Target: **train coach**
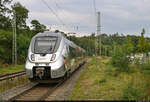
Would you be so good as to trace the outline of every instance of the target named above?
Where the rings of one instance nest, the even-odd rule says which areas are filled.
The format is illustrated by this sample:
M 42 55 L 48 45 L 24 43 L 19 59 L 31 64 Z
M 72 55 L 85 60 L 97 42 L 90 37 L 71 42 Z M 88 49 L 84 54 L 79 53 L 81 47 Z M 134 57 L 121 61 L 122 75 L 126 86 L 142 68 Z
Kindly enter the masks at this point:
M 48 81 L 46 82 L 53 81 L 51 82 L 56 81 L 63 78 L 67 76 L 74 71 L 77 66 L 80 62 L 84 60 L 84 55 L 85 51 L 77 45 L 71 41 L 66 38 L 63 34 L 46 31 L 47 32 L 41 33 L 39 33 L 32 38 L 28 51 L 28 55 L 25 66 L 26 74 L 30 81 L 37 81 L 39 82 Z

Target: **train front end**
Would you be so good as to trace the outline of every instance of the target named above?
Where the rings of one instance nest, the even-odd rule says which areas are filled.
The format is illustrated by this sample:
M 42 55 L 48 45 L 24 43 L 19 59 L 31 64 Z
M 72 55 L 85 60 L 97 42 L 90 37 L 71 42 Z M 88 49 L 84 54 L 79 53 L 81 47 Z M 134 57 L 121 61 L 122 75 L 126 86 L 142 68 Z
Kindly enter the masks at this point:
M 43 35 L 45 34 L 40 34 L 34 37 L 33 37 L 28 50 L 28 57 L 26 61 L 25 68 L 26 70 L 26 74 L 29 79 L 33 81 L 34 80 L 43 80 L 56 79 L 61 77 L 64 76 L 66 70 L 63 62 L 63 57 L 61 57 L 61 49 L 63 42 L 60 36 L 53 34 L 49 34 Z

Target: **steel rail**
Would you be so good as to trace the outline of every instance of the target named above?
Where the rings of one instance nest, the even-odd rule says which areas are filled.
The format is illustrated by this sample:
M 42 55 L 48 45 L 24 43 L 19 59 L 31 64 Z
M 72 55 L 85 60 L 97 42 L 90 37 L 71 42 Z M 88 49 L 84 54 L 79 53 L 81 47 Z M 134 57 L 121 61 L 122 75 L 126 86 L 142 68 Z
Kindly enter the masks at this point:
M 21 72 L 17 72 L 9 74 L 1 75 L 0 77 L 0 81 L 1 81 L 13 78 L 24 75 L 27 73 L 24 71 L 19 71 Z
M 81 66 L 82 66 L 88 61 L 83 61 L 83 62 L 79 64 L 77 68 L 75 68 L 75 70 L 69 75 L 70 76 L 66 78 L 60 82 L 55 86 L 51 89 L 45 94 L 38 99 L 41 101 L 43 101 L 51 94 L 60 86 L 65 83 L 65 81 L 69 79 L 75 72 L 81 68 Z
M 51 94 L 60 86 L 65 83 L 65 81 L 69 79 L 75 72 L 81 68 L 81 66 L 83 66 L 86 62 L 87 64 L 87 60 L 84 61 L 77 66 L 79 67 L 75 68 L 75 69 L 70 75 L 62 80 L 57 84 L 51 88 L 49 89 L 47 89 L 49 90 L 37 99 L 39 101 L 43 101 Z M 20 97 L 23 95 L 28 94 L 29 94 L 31 90 L 31 93 L 33 89 L 34 91 L 34 88 L 38 86 L 40 84 L 38 84 L 29 89 L 14 97 L 9 100 L 12 101 L 20 101 L 16 99 Z M 33 100 L 29 100 L 27 101 L 31 101 Z M 22 100 L 21 99 L 21 101 L 22 101 Z

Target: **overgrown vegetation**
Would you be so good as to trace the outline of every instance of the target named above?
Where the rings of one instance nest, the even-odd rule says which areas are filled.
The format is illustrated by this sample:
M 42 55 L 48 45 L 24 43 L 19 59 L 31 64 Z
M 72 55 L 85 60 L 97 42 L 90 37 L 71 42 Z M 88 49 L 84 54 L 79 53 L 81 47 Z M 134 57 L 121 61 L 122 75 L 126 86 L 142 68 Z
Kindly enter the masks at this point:
M 11 2 L 14 0 L 1 0 L 0 3 L 0 52 L 0 65 L 5 64 L 11 64 L 12 62 L 12 57 L 11 59 L 12 53 L 12 38 L 13 27 L 12 22 L 16 14 L 16 18 L 17 38 L 17 52 L 18 64 L 24 64 L 27 54 L 27 50 L 31 39 L 36 33 L 47 31 L 46 26 L 42 24 L 37 20 L 35 19 L 31 21 L 31 27 L 29 27 L 26 23 L 27 18 L 28 20 L 28 15 L 30 11 L 24 6 L 18 2 L 14 3 Z M 98 39 L 100 39 L 100 37 L 102 42 L 101 47 L 101 55 L 108 56 L 117 56 L 112 53 L 117 53 L 118 47 L 119 49 L 126 48 L 122 50 L 124 51 L 122 52 L 126 51 L 126 54 L 135 53 L 148 53 L 150 46 L 149 48 L 149 43 L 150 39 L 148 38 L 144 38 L 145 31 L 143 28 L 141 35 L 141 36 L 128 35 L 120 34 L 116 33 L 111 35 L 105 34 L 105 33 L 98 36 L 95 36 L 94 32 L 93 34 L 92 32 L 91 36 L 78 37 L 72 36 L 68 36 L 68 39 L 70 39 L 83 48 L 88 52 L 85 53 L 89 56 L 98 55 L 100 54 L 100 43 Z M 56 30 L 55 33 L 61 32 L 61 33 L 66 35 L 67 36 L 63 31 Z M 125 57 L 123 60 L 127 61 L 126 60 Z M 9 8 L 7 7 L 10 6 Z
M 85 68 L 84 72 L 81 75 L 74 88 L 73 94 L 71 95 L 69 99 L 72 100 L 86 100 L 90 99 L 90 100 L 94 99 L 99 100 L 148 100 L 150 97 L 149 91 L 150 83 L 150 79 L 149 81 L 150 74 L 146 74 L 142 73 L 140 68 L 135 65 L 130 65 L 130 68 L 134 70 L 132 73 L 123 72 L 119 73 L 118 74 L 117 69 L 119 68 L 112 66 L 111 61 L 110 63 L 111 58 L 107 57 L 108 58 L 92 57 L 91 60 Z M 117 76 L 116 74 L 117 71 Z
M 78 37 L 73 36 L 69 36 L 63 32 L 58 30 L 54 31 L 57 33 L 61 33 L 67 36 L 67 38 L 71 40 L 81 47 L 86 50 L 86 56 L 94 56 L 91 61 L 88 65 L 88 68 L 84 72 L 78 82 L 76 86 L 75 91 L 70 99 L 104 99 L 117 100 L 121 99 L 128 100 L 132 100 L 145 99 L 149 98 L 149 93 L 148 95 L 147 90 L 150 84 L 149 80 L 150 68 L 150 63 L 149 56 L 148 52 L 150 51 L 150 38 L 145 38 L 144 35 L 146 31 L 143 27 L 141 34 L 141 36 L 129 35 L 119 34 L 117 33 L 110 35 L 104 33 L 96 37 L 94 33 L 90 36 Z M 12 66 L 12 47 L 13 29 L 14 25 L 11 23 L 16 16 L 17 42 L 17 54 L 18 64 L 24 64 L 27 54 L 28 47 L 32 37 L 37 33 L 47 31 L 46 26 L 42 24 L 36 19 L 31 21 L 31 28 L 25 23 L 28 18 L 29 10 L 18 2 L 12 3 L 13 0 L 0 0 L 0 73 L 4 74 L 5 73 L 9 73 L 22 70 L 24 65 Z M 137 54 L 143 54 L 145 57 L 131 59 L 131 55 L 132 57 Z M 104 57 L 96 57 L 96 55 L 100 55 L 100 51 L 102 56 L 108 56 L 112 58 Z M 101 46 L 98 39 L 102 38 L 101 39 Z M 87 87 L 91 87 L 88 90 Z M 80 94 L 77 93 L 80 92 Z
M 28 77 L 22 76 L 17 79 L 11 80 L 7 80 L 4 82 L 0 82 L 0 93 L 12 88 L 26 83 L 30 81 L 26 78 Z
M 123 94 L 122 99 L 125 100 L 141 100 L 141 96 L 143 95 L 142 90 L 140 90 L 136 88 L 133 87 L 133 81 L 131 81 L 123 90 Z
M 120 71 L 126 71 L 126 73 L 129 69 L 129 58 L 125 57 L 128 56 L 123 52 L 122 48 L 118 47 L 117 46 L 117 50 L 113 55 L 111 61 L 111 62 L 113 66 L 118 68 L 118 71 L 122 72 Z
M 122 45 L 117 45 L 115 46 L 117 50 L 113 52 L 112 53 L 112 57 L 111 62 L 113 66 L 118 68 L 117 70 L 120 72 L 132 72 L 130 68 L 130 64 L 133 63 L 134 60 L 134 64 L 139 65 L 142 67 L 146 67 L 147 66 L 148 68 L 149 64 L 147 61 L 149 49 L 149 45 L 148 40 L 144 38 L 145 31 L 144 27 L 141 33 L 141 36 L 138 42 L 138 45 L 136 49 L 137 49 L 137 53 L 139 53 L 147 55 L 147 56 L 139 58 L 134 58 L 132 62 L 131 58 L 131 54 L 132 56 L 134 52 L 135 54 L 135 49 L 132 42 L 131 41 L 131 37 L 127 37 L 126 40 L 126 42 L 121 46 Z M 146 59 L 146 63 L 144 63 L 144 59 Z
M 11 64 L 12 62 L 12 45 L 13 33 L 13 29 L 14 25 L 12 24 L 13 22 L 14 17 L 16 17 L 16 21 L 17 45 L 17 52 L 18 64 L 24 64 L 27 54 L 27 50 L 31 39 L 36 33 L 45 31 L 46 30 L 46 26 L 43 26 L 45 25 L 39 23 L 37 20 L 33 20 L 32 19 L 31 24 L 33 28 L 32 30 L 27 24 L 26 26 L 26 21 L 28 18 L 28 16 L 29 10 L 18 2 L 14 3 L 11 2 L 14 0 L 1 0 L 0 3 L 0 65 L 5 64 Z

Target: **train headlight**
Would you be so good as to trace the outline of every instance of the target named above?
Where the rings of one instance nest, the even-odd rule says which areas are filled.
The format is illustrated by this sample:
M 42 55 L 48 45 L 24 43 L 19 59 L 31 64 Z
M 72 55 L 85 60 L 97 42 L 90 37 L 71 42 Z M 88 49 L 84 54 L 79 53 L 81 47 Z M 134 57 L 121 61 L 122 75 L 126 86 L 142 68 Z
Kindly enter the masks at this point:
M 56 56 L 56 54 L 53 54 L 50 61 L 54 61 Z
M 35 61 L 35 55 L 33 54 L 31 54 L 31 60 L 34 61 Z

